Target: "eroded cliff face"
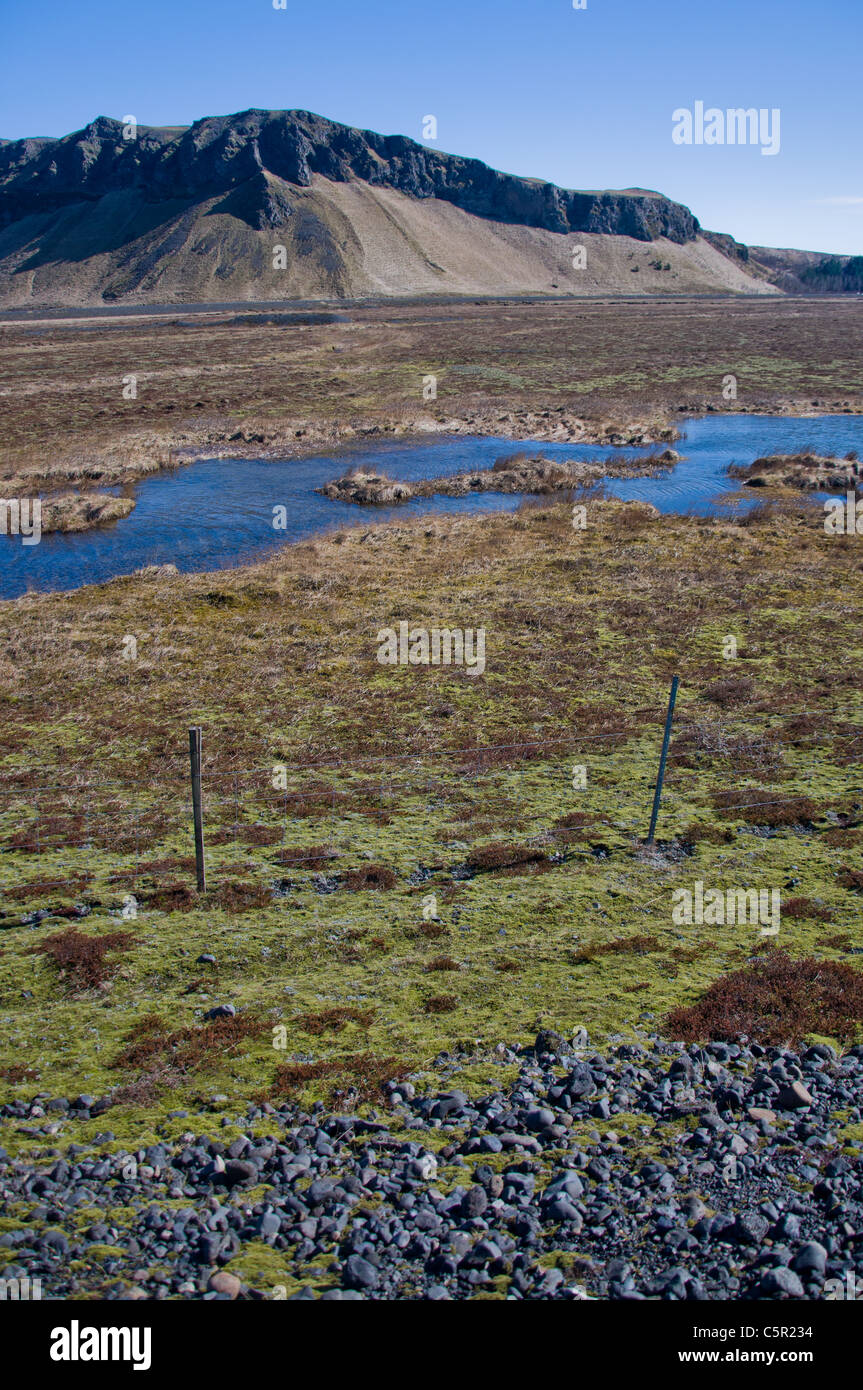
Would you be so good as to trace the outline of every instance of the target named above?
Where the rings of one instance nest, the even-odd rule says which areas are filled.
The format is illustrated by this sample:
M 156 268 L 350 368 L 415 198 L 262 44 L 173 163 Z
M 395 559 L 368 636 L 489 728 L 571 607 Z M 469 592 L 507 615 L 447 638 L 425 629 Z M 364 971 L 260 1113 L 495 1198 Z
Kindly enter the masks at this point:
M 126 139 L 122 122 L 101 116 L 83 130 L 59 139 L 31 139 L 0 143 L 0 225 L 5 226 L 29 215 L 57 212 L 73 204 L 98 200 L 113 193 L 134 189 L 149 203 L 196 202 L 223 195 L 230 200 L 224 209 L 256 228 L 283 226 L 293 214 L 289 187 L 309 188 L 316 174 L 337 183 L 359 180 L 373 187 L 392 188 L 417 199 L 438 198 L 482 218 L 561 233 L 576 232 L 619 235 L 647 242 L 663 236 L 679 245 L 696 239 L 700 225 L 688 209 L 660 195 L 639 190 L 619 192 L 577 192 L 495 171 L 480 161 L 442 153 L 402 136 L 386 136 L 349 127 L 304 111 L 273 112 L 254 110 L 230 116 L 206 118 L 185 129 L 138 127 L 134 138 Z

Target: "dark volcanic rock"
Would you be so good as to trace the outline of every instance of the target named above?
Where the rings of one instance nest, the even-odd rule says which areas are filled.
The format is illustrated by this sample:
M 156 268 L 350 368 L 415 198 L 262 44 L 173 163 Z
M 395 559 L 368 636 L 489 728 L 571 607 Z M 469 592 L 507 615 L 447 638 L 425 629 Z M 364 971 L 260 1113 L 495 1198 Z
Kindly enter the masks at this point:
M 309 187 L 315 174 L 337 182 L 359 179 L 371 185 L 393 188 L 418 199 L 438 198 L 483 218 L 561 232 L 615 233 L 648 242 L 662 236 L 681 244 L 696 238 L 700 224 L 686 207 L 649 191 L 578 192 L 496 171 L 478 160 L 438 152 L 401 135 L 386 136 L 346 126 L 308 112 L 251 110 L 234 115 L 206 118 L 181 131 L 141 126 L 133 139 L 124 139 L 122 122 L 101 116 L 82 130 L 58 139 L 23 139 L 0 144 L 0 186 L 3 226 L 31 214 L 60 211 L 75 203 L 89 203 L 121 190 L 140 190 L 150 204 L 185 200 L 196 202 L 225 194 L 221 207 L 256 228 L 282 226 L 294 213 L 289 189 Z
M 570 1066 L 546 1046 L 515 1048 L 518 1076 L 484 1097 L 454 1089 L 460 1066 L 476 1061 L 471 1049 L 440 1055 L 441 1089 L 418 1095 L 406 1080 L 391 1088 L 391 1109 L 383 1114 L 344 1114 L 243 1102 L 232 1121 L 249 1132 L 213 1137 L 212 1101 L 188 1102 L 186 1134 L 115 1152 L 110 1132 L 87 1138 L 92 1095 L 56 1108 L 45 1093 L 0 1104 L 0 1131 L 36 1138 L 36 1148 L 14 1159 L 0 1146 L 0 1279 L 40 1278 L 56 1298 L 265 1298 L 268 1290 L 240 1283 L 229 1266 L 248 1245 L 266 1244 L 302 1299 L 465 1299 L 498 1285 L 510 1299 L 723 1300 L 829 1298 L 863 1276 L 863 1155 L 859 1142 L 832 1117 L 840 1115 L 859 1125 L 863 1095 L 863 1057 L 854 1048 L 840 1058 L 735 1043 L 685 1049 L 654 1039 Z M 776 1129 L 752 1124 L 750 1098 L 776 1093 L 803 1077 L 812 1103 L 780 1113 Z M 629 1096 L 619 1129 L 592 1126 L 595 1092 Z M 39 1144 L 39 1121 L 61 1114 L 65 1148 Z M 707 1108 L 718 1083 L 747 1100 L 716 1115 Z

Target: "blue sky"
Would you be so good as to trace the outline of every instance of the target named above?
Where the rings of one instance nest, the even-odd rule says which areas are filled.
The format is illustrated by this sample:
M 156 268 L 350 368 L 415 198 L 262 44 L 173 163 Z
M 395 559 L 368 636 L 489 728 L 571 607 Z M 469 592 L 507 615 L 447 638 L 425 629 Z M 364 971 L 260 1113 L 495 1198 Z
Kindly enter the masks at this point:
M 587 0 L 587 9 L 574 10 L 572 0 L 290 0 L 278 11 L 271 0 L 86 0 L 46 6 L 30 0 L 2 0 L 6 60 L 0 86 L 0 136 L 59 135 L 80 128 L 97 115 L 135 116 L 141 124 L 187 124 L 198 118 L 256 107 L 310 109 L 346 123 L 421 139 L 423 116 L 438 117 L 438 149 L 478 157 L 495 167 L 577 188 L 653 187 L 688 205 L 705 226 L 751 243 L 863 254 L 863 187 L 859 96 L 863 30 L 863 0 Z M 708 107 L 780 108 L 781 146 L 776 156 L 764 156 L 758 146 L 674 144 L 671 113 L 701 100 Z

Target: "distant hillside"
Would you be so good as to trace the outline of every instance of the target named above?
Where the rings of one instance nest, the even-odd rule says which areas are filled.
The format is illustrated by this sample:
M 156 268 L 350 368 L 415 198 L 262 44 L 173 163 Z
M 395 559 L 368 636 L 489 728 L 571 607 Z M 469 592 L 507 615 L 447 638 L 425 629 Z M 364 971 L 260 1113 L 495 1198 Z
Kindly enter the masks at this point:
M 793 294 L 863 294 L 863 256 L 838 256 L 822 253 L 751 246 L 749 250 L 751 264 L 759 271 L 763 271 L 772 283 L 785 292 Z
M 726 251 L 723 238 L 705 236 L 691 211 L 655 192 L 640 190 L 579 192 L 495 171 L 479 161 L 441 153 L 402 136 L 386 136 L 341 125 L 307 112 L 252 112 L 202 120 L 187 128 L 138 128 L 135 139 L 124 139 L 122 122 L 102 117 L 72 136 L 0 142 L 0 302 L 4 305 L 342 297 L 452 293 L 613 293 L 776 292 L 765 276 Z M 586 254 L 572 263 L 577 244 Z

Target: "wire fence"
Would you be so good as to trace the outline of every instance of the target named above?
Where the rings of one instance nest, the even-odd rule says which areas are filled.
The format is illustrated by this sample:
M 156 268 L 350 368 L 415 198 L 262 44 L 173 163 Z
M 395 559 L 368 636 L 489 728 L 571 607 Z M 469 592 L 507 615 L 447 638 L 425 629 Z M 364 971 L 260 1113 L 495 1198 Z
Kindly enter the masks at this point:
M 271 877 L 288 871 L 323 870 L 345 855 L 393 855 L 391 827 L 398 826 L 398 858 L 421 865 L 464 856 L 474 845 L 516 835 L 522 845 L 548 844 L 559 861 L 610 857 L 615 833 L 637 845 L 647 834 L 661 739 L 661 712 L 650 727 L 623 711 L 614 729 L 568 730 L 556 738 L 306 761 L 294 766 L 276 758 L 257 767 L 223 769 L 205 762 L 201 776 L 205 857 L 211 871 L 266 868 Z M 753 734 L 752 725 L 692 716 L 691 705 L 674 727 L 657 831 L 660 848 L 681 837 L 693 823 L 747 823 L 789 833 L 804 825 L 810 834 L 858 824 L 863 800 L 863 722 L 830 720 L 822 710 L 798 710 Z M 35 872 L 41 889 L 72 887 L 97 867 L 124 887 L 161 879 L 195 881 L 192 794 L 189 773 L 178 759 L 150 781 L 110 779 L 78 770 L 65 779 L 39 783 L 22 770 L 0 774 L 0 884 L 4 895 L 26 894 L 28 878 Z M 789 723 L 819 720 L 820 726 L 788 734 Z

